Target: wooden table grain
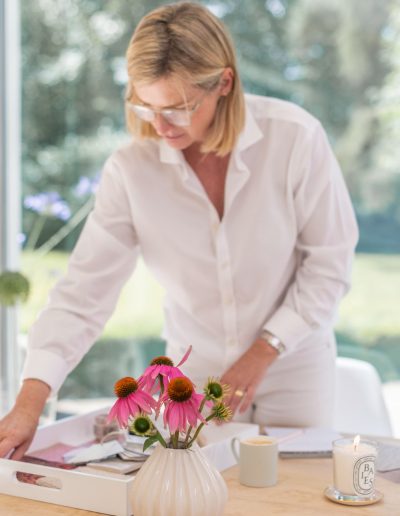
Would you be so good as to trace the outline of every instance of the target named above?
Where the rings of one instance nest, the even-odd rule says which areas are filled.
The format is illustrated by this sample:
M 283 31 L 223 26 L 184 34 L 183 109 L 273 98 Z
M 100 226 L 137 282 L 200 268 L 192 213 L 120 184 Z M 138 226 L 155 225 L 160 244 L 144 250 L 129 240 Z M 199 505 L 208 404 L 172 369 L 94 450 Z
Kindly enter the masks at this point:
M 328 500 L 323 493 L 327 486 L 332 485 L 333 475 L 333 464 L 331 458 L 315 458 L 311 459 L 280 459 L 278 482 L 276 486 L 269 488 L 251 488 L 243 486 L 238 482 L 238 471 L 236 467 L 231 468 L 223 473 L 229 489 L 229 499 L 223 516 L 269 516 L 273 515 L 298 516 L 317 516 L 346 515 L 359 516 L 367 515 L 376 516 L 400 516 L 400 485 L 378 476 L 376 480 L 376 488 L 385 495 L 383 500 L 373 505 L 354 507 L 341 505 Z
M 332 483 L 332 459 L 326 458 L 312 459 L 280 459 L 278 485 L 268 488 L 251 488 L 243 486 L 238 482 L 238 468 L 234 467 L 223 472 L 229 491 L 229 498 L 225 509 L 224 516 L 263 516 L 267 515 L 304 516 L 349 516 L 400 516 L 400 484 L 395 483 L 378 476 L 376 480 L 376 488 L 384 494 L 383 500 L 373 505 L 354 508 L 337 504 L 326 499 L 323 494 L 324 489 Z M 20 498 L 0 494 L 0 516 L 100 516 L 100 513 L 91 512 Z

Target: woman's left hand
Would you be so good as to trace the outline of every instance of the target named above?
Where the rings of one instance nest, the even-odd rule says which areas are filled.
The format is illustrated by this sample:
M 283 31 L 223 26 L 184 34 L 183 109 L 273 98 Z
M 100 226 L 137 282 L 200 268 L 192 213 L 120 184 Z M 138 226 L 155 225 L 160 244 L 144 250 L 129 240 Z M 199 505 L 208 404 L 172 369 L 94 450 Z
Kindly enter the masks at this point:
M 247 351 L 225 372 L 221 378 L 221 382 L 228 385 L 230 389 L 226 397 L 225 402 L 231 409 L 233 415 L 239 407 L 239 413 L 244 412 L 252 404 L 256 390 L 271 363 L 278 357 L 278 351 L 261 339 L 257 339 Z

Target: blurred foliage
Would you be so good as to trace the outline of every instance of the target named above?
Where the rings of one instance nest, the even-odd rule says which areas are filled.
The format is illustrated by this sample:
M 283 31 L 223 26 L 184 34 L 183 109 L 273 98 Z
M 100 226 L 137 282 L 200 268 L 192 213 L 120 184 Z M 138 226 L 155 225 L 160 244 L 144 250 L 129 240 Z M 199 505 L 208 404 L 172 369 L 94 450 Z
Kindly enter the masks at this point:
M 26 302 L 28 299 L 30 291 L 30 282 L 21 272 L 4 270 L 0 275 L 0 305 L 9 306 L 15 305 L 19 302 Z
M 284 98 L 300 104 L 317 116 L 327 129 L 344 172 L 362 227 L 359 250 L 399 252 L 400 207 L 400 156 L 396 150 L 399 137 L 400 4 L 392 0 L 247 0 L 203 0 L 205 4 L 227 24 L 235 40 L 242 77 L 247 91 Z M 123 97 L 126 78 L 124 54 L 134 28 L 145 12 L 168 2 L 152 0 L 38 0 L 21 3 L 22 19 L 23 197 L 31 199 L 42 193 L 59 193 L 58 204 L 63 203 L 63 218 L 52 206 L 32 208 L 32 203 L 24 203 L 23 229 L 28 249 L 40 246 L 65 224 L 68 209 L 71 217 L 89 200 L 93 191 L 78 189 L 81 176 L 95 181 L 107 155 L 128 138 L 124 128 Z M 72 249 L 83 222 L 78 220 L 57 248 L 68 250 Z M 385 243 L 373 223 L 378 219 L 388 228 Z
M 400 154 L 399 150 L 400 136 L 400 5 L 399 1 L 393 1 L 389 22 L 383 33 L 384 44 L 383 57 L 389 68 L 389 73 L 386 74 L 383 87 L 376 96 L 376 114 L 378 123 L 376 144 L 372 146 L 373 167 L 371 167 L 366 190 L 367 204 L 373 204 L 374 211 L 388 213 L 398 224 L 400 230 Z M 396 235 L 400 235 L 399 230 Z

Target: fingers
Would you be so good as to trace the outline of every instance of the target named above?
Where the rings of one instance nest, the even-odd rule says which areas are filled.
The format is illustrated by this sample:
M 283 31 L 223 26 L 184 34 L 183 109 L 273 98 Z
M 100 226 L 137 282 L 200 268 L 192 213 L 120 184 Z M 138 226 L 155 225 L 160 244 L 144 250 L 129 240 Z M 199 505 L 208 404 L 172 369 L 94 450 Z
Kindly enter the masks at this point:
M 30 440 L 26 442 L 15 448 L 14 452 L 11 454 L 10 458 L 14 460 L 19 460 L 24 456 L 30 445 L 32 440 Z
M 225 404 L 229 406 L 232 412 L 232 416 L 233 416 L 244 399 L 247 395 L 247 386 L 240 386 L 239 383 L 240 378 L 238 376 L 234 371 L 230 371 L 221 377 L 221 382 L 229 386 L 229 390 L 227 395 L 225 398 Z
M 0 458 L 4 458 L 8 456 L 8 455 L 14 448 L 14 444 L 11 439 L 5 438 L 0 441 Z
M 11 453 L 11 458 L 16 459 L 20 459 L 28 449 L 33 439 L 36 429 L 36 422 L 30 419 L 28 414 L 24 411 L 13 410 L 0 421 L 0 457 L 6 457 Z
M 229 404 L 233 414 L 235 413 L 243 401 L 246 396 L 246 389 L 242 389 L 239 388 L 235 389 L 228 404 Z
M 243 404 L 246 403 L 246 407 L 250 406 L 253 400 L 254 394 L 254 388 L 249 387 L 243 387 L 235 386 L 233 378 L 231 382 L 225 380 L 224 383 L 230 385 L 230 389 L 229 393 L 225 399 L 225 403 L 229 406 L 232 411 L 232 415 L 234 415 L 238 409 L 241 414 L 244 411 Z
M 249 386 L 244 397 L 243 398 L 239 408 L 239 413 L 244 413 L 252 404 L 254 399 L 255 393 L 256 390 L 254 386 Z

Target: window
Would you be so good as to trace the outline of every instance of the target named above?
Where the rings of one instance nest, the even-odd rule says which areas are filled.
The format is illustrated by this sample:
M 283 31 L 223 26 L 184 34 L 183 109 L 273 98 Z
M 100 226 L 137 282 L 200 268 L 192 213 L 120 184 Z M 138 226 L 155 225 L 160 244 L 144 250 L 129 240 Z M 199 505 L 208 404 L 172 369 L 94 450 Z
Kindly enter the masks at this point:
M 353 288 L 342 304 L 337 329 L 339 354 L 370 360 L 378 369 L 384 383 L 400 379 L 400 325 L 396 310 L 400 302 L 400 182 L 398 153 L 393 152 L 399 139 L 399 53 L 400 5 L 390 0 L 322 2 L 299 0 L 203 1 L 229 26 L 236 42 L 242 76 L 247 91 L 284 98 L 302 105 L 320 119 L 327 130 L 342 167 L 356 210 L 361 232 L 355 263 Z M 39 0 L 35 2 L 22 2 L 22 144 L 23 268 L 32 280 L 34 289 L 31 301 L 22 312 L 21 331 L 25 333 L 44 301 L 49 287 L 61 273 L 91 205 L 93 192 L 104 158 L 125 139 L 122 97 L 125 83 L 124 53 L 134 27 L 145 12 L 166 1 L 139 2 L 88 0 Z M 99 359 L 82 363 L 63 388 L 61 397 L 107 396 L 114 380 L 123 370 L 113 371 L 105 381 L 102 373 L 108 369 L 107 353 L 121 353 L 116 361 L 126 369 L 139 357 L 133 355 L 127 342 L 147 338 L 158 347 L 161 324 L 161 290 L 149 279 L 142 263 L 132 281 L 126 287 L 115 315 L 109 323 L 99 344 L 92 351 Z M 129 306 L 131 289 L 135 291 Z

